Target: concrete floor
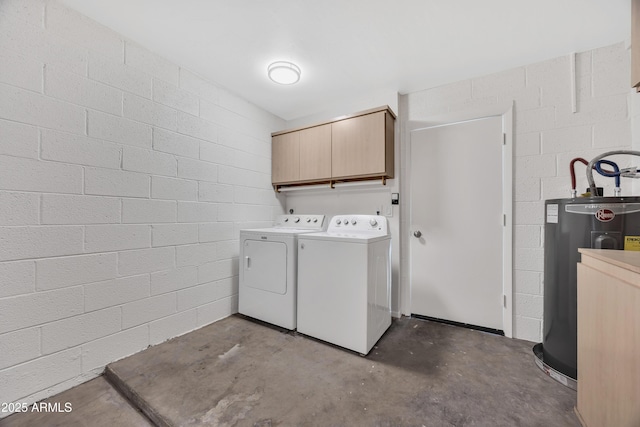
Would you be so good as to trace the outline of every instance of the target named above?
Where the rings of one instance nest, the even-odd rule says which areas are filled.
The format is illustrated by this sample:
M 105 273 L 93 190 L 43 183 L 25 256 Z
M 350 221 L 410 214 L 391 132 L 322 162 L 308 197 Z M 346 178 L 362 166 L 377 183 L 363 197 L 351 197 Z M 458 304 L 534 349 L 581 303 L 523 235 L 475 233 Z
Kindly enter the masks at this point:
M 194 426 L 429 426 L 580 426 L 573 410 L 577 394 L 544 375 L 534 364 L 530 342 L 506 338 L 463 328 L 410 318 L 398 319 L 366 357 L 293 333 L 287 333 L 237 316 L 233 316 L 109 365 L 105 375 L 157 425 Z M 17 414 L 0 421 L 1 426 L 63 425 L 146 425 L 147 421 L 133 409 L 123 406 L 121 397 L 108 388 L 101 377 L 52 398 L 58 401 L 73 401 L 73 413 L 49 415 Z
M 72 426 L 103 427 L 129 426 L 134 427 L 148 427 L 153 425 L 145 416 L 138 411 L 109 384 L 104 377 L 99 377 L 63 392 L 43 401 L 52 404 L 59 403 L 59 408 L 65 408 L 65 404 L 71 404 L 71 411 L 58 413 L 42 412 L 36 412 L 18 413 L 0 420 L 0 427 L 68 427 Z

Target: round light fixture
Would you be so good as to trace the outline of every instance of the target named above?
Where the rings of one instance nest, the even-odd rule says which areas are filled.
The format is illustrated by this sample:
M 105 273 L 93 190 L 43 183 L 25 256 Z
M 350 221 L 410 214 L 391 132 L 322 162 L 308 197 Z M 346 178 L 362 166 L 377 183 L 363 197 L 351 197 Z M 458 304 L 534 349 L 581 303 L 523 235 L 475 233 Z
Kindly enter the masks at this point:
M 297 83 L 300 79 L 301 72 L 300 68 L 296 65 L 290 62 L 284 61 L 278 61 L 273 63 L 268 66 L 268 75 L 270 79 L 276 83 L 286 85 Z

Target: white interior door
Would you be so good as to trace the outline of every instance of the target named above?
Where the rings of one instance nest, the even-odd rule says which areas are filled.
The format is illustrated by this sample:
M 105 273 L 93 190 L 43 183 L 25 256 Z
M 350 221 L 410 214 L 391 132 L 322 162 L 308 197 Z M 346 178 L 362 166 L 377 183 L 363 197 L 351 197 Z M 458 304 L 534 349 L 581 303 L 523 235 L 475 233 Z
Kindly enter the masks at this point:
M 503 235 L 504 231 L 503 188 L 503 141 L 502 118 L 498 116 L 411 131 L 411 234 L 410 239 L 411 313 L 499 330 L 503 330 Z

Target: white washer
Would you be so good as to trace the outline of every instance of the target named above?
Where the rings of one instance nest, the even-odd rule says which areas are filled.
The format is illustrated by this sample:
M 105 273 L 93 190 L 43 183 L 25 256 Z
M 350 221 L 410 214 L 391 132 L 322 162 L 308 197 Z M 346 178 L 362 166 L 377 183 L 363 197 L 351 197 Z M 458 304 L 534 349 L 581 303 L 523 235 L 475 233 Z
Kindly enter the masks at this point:
M 297 235 L 304 233 L 316 232 L 326 229 L 325 219 L 324 215 L 279 215 L 271 228 L 240 230 L 239 305 L 239 313 L 291 330 L 296 329 Z
M 298 239 L 298 311 L 297 322 L 298 332 L 366 355 L 391 324 L 391 239 L 386 218 L 382 216 L 362 215 L 337 215 L 331 219 L 327 231 L 302 235 Z

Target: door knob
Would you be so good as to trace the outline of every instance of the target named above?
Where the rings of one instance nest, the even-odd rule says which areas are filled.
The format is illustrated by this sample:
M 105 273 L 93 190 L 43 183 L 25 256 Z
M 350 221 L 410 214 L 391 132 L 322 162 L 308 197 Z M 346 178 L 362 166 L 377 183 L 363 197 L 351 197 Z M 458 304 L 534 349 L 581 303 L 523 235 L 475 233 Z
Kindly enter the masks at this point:
M 421 231 L 417 230 L 419 231 L 414 231 L 413 235 L 417 238 L 420 238 L 422 235 Z

